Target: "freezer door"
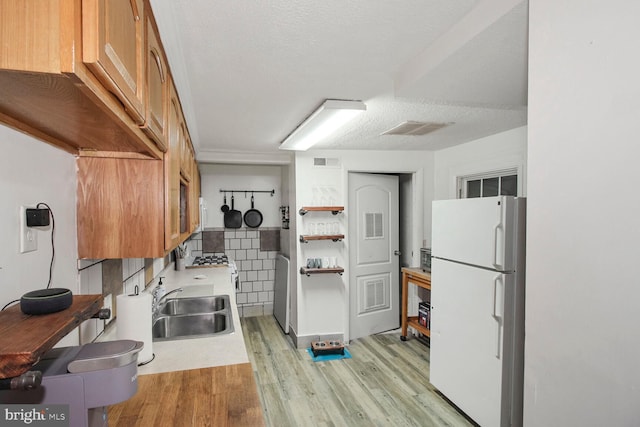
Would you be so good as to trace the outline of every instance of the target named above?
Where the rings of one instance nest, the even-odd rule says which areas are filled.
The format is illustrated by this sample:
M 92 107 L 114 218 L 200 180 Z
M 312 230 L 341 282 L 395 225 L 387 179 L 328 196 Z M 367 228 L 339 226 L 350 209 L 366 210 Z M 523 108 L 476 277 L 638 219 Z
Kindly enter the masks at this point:
M 471 199 L 439 200 L 432 203 L 432 256 L 466 263 L 500 271 L 515 271 L 516 229 L 516 198 L 509 196 L 492 197 Z
M 432 277 L 431 310 L 432 318 L 430 360 L 430 382 L 476 422 L 485 427 L 509 425 L 511 405 L 511 384 L 513 356 L 509 349 L 513 346 L 510 338 L 505 342 L 505 323 L 512 324 L 512 310 L 509 306 L 514 294 L 508 288 L 513 287 L 512 274 L 503 274 L 456 263 L 434 259 L 432 263 Z M 508 326 L 507 335 L 513 330 Z

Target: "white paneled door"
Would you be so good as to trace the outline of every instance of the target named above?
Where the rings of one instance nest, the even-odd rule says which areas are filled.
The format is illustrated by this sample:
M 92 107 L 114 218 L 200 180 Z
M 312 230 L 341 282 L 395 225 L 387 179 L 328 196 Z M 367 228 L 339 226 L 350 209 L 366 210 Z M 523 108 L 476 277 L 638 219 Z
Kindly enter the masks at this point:
M 349 214 L 350 272 L 349 276 L 350 300 L 350 340 L 399 327 L 399 214 L 399 185 L 397 176 L 361 173 L 349 173 Z

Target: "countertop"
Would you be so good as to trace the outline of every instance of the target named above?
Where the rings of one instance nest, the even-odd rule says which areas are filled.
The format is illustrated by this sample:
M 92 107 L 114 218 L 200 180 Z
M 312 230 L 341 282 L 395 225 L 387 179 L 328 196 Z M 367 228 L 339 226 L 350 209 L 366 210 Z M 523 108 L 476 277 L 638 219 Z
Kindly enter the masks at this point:
M 144 291 L 149 293 L 153 291 L 158 282 L 158 277 L 162 276 L 167 292 L 180 287 L 184 290 L 169 297 L 181 298 L 195 296 L 220 295 L 229 295 L 232 308 L 234 331 L 230 334 L 204 338 L 200 338 L 153 342 L 153 351 L 155 358 L 147 364 L 138 367 L 138 374 L 142 375 L 239 364 L 249 362 L 242 331 L 236 302 L 235 287 L 231 280 L 231 270 L 226 267 L 194 268 L 177 271 L 171 263 Z M 117 340 L 117 316 L 114 324 L 110 325 L 105 332 L 100 336 L 99 341 Z

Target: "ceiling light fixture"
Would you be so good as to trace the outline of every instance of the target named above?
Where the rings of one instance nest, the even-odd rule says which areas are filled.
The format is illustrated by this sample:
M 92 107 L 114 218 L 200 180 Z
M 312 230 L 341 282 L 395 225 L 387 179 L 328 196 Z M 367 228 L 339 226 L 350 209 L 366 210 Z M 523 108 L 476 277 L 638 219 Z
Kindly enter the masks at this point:
M 366 106 L 362 101 L 340 100 L 336 100 L 328 99 L 303 122 L 283 141 L 279 148 L 285 150 L 294 150 L 305 151 L 318 142 L 331 134 L 359 114 L 366 110 Z

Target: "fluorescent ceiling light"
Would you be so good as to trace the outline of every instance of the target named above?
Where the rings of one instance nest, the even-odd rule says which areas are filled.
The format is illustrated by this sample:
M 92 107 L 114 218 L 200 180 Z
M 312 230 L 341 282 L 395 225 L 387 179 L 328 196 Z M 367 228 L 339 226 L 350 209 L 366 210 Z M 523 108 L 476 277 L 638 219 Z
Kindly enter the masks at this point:
M 339 128 L 359 114 L 366 110 L 366 105 L 360 101 L 332 100 L 327 100 L 292 132 L 282 143 L 279 148 L 286 150 L 294 150 L 305 151 L 318 142 L 333 133 Z

